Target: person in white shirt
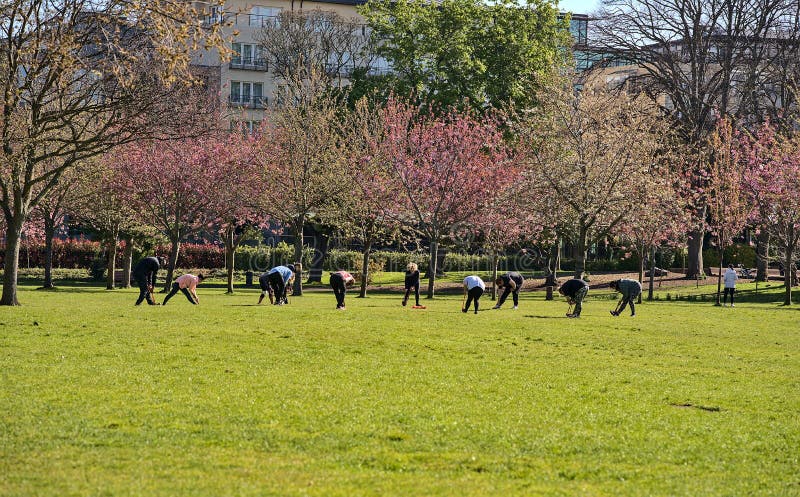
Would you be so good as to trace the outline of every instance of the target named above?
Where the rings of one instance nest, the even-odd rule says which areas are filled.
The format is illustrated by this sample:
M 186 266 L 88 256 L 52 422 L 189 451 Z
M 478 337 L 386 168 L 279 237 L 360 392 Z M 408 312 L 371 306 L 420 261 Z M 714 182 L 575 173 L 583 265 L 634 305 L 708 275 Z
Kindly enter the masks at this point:
M 463 282 L 464 286 L 464 292 L 465 304 L 462 308 L 462 312 L 467 313 L 472 302 L 474 299 L 474 313 L 477 314 L 479 307 L 479 300 L 485 290 L 485 284 L 479 276 L 472 275 L 466 277 Z
M 730 306 L 734 308 L 734 295 L 737 279 L 738 281 L 738 276 L 732 264 L 729 264 L 729 266 L 726 270 L 724 276 L 724 285 L 723 306 L 726 306 L 727 296 L 730 295 Z

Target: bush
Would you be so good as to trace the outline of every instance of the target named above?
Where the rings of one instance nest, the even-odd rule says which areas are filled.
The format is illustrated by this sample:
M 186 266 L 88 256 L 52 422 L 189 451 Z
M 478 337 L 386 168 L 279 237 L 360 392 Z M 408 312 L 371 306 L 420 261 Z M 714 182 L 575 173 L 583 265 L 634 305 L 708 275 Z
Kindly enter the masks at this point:
M 104 252 L 99 242 L 82 239 L 69 239 L 65 240 L 55 239 L 53 243 L 53 267 L 64 268 L 75 268 L 90 269 L 97 254 Z M 20 250 L 20 267 L 44 267 L 45 257 L 45 247 L 43 241 L 34 243 L 23 243 Z M 0 264 L 4 263 L 4 250 L 0 250 Z
M 723 261 L 724 265 L 732 264 L 736 265 L 740 264 L 749 268 L 755 267 L 756 263 L 756 252 L 754 247 L 746 244 L 733 244 L 723 250 Z M 703 251 L 703 255 L 704 265 L 708 267 L 719 267 L 719 262 L 718 251 L 714 248 Z

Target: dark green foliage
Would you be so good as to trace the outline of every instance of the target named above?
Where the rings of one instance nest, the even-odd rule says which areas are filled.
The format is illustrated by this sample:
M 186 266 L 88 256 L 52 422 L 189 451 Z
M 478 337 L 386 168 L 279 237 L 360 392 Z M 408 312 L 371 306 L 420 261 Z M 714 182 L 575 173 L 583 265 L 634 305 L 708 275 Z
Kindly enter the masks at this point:
M 423 0 L 372 0 L 359 9 L 378 38 L 385 41 L 378 52 L 389 61 L 394 69 L 393 73 L 377 82 L 397 93 L 444 107 L 470 108 L 482 112 L 488 107 L 504 109 L 511 107 L 522 109 L 535 105 L 535 89 L 547 78 L 566 63 L 571 43 L 568 20 L 558 20 L 558 11 L 554 4 L 541 0 L 482 2 L 478 0 L 445 0 L 441 2 L 430 2 Z

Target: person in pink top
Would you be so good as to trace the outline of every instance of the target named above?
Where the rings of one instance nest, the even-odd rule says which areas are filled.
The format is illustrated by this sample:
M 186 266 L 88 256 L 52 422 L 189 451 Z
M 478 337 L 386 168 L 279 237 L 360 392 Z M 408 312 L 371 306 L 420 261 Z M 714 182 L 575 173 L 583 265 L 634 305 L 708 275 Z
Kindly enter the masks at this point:
M 199 304 L 199 300 L 196 293 L 196 286 L 204 280 L 204 276 L 200 274 L 196 276 L 187 273 L 177 278 L 173 283 L 170 293 L 165 298 L 162 305 L 166 305 L 170 298 L 176 294 L 179 290 L 182 291 L 189 301 L 193 304 Z
M 347 287 L 355 283 L 354 277 L 346 271 L 341 270 L 336 272 L 331 273 L 330 280 L 330 284 L 333 290 L 337 300 L 337 310 L 345 310 L 345 305 L 344 301 Z

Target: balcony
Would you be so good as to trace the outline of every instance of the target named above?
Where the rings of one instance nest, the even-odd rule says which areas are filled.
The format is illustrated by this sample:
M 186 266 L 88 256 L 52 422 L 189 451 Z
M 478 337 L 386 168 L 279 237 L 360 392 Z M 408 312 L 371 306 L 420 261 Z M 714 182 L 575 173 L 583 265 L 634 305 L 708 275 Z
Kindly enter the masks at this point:
M 235 56 L 230 60 L 229 67 L 231 69 L 261 71 L 267 71 L 268 69 L 267 59 L 251 57 L 239 57 Z
M 231 106 L 235 106 L 253 109 L 264 109 L 267 104 L 267 98 L 259 96 L 239 95 L 230 95 L 228 102 Z

